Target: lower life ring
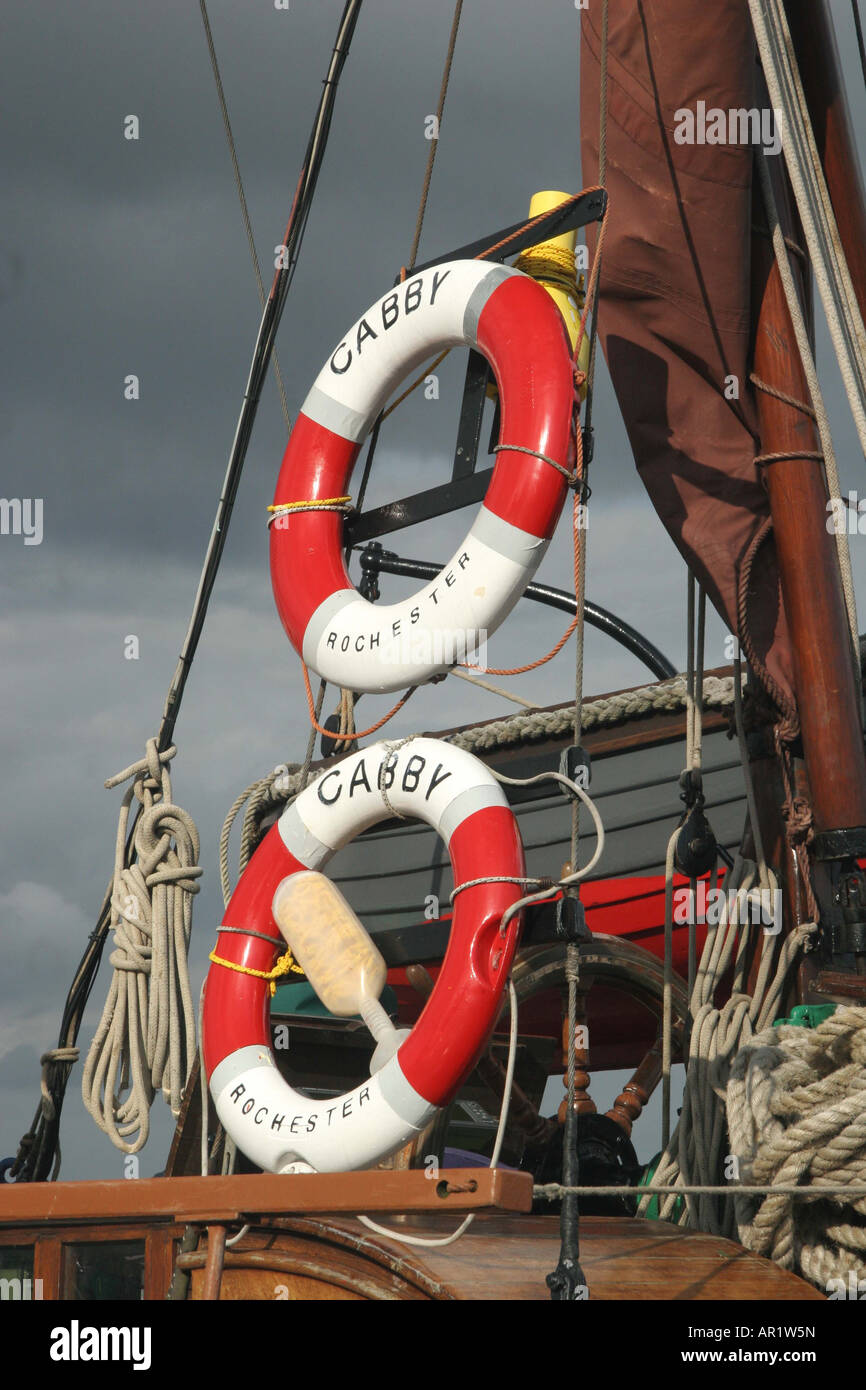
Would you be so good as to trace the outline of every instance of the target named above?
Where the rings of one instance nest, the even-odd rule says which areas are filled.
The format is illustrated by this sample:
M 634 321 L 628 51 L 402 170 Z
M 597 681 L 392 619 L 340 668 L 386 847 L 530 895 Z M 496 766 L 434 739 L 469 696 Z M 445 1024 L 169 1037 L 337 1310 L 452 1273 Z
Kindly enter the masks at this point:
M 297 417 L 283 459 L 271 512 L 270 561 L 276 605 L 287 634 L 307 665 L 328 681 L 358 692 L 385 692 L 421 684 L 471 658 L 479 662 L 487 639 L 508 616 L 541 562 L 561 512 L 573 466 L 574 381 L 569 343 L 559 310 L 543 286 L 516 269 L 469 260 L 443 263 L 416 274 L 377 301 L 350 330 L 320 372 Z M 391 393 L 409 371 L 441 349 L 463 343 L 481 352 L 492 366 L 501 395 L 500 443 L 484 502 L 467 537 L 437 578 L 409 599 L 390 605 L 373 605 L 356 591 L 344 564 L 343 517 L 352 470 L 368 430 Z
M 487 768 L 471 754 L 434 739 L 417 737 L 397 745 L 380 742 L 341 761 L 298 796 L 268 833 L 245 870 L 228 905 L 205 988 L 202 1016 L 202 1044 L 206 1074 L 219 1119 L 240 1150 L 263 1170 L 274 1172 L 343 1171 L 370 1167 L 411 1140 L 453 1096 L 474 1066 L 494 1026 L 522 926 L 518 912 L 501 932 L 502 915 L 524 894 L 524 855 L 518 825 L 501 788 Z M 456 894 L 449 943 L 434 990 L 415 1026 L 388 1061 L 366 1081 L 337 1099 L 313 1100 L 295 1091 L 281 1076 L 270 1047 L 268 976 L 283 945 L 272 910 L 276 891 L 290 875 L 321 868 L 361 831 L 393 815 L 421 818 L 438 832 L 449 849 L 455 885 L 468 885 Z

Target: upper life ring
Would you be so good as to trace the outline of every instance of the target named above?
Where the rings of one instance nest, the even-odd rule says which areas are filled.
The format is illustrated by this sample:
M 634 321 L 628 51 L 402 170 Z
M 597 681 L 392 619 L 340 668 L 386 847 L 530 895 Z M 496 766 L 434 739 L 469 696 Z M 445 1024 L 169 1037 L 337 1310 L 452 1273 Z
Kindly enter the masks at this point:
M 521 914 L 516 912 L 502 933 L 501 916 L 524 893 L 520 883 L 526 870 L 518 825 L 500 787 L 486 767 L 470 754 L 434 739 L 415 738 L 397 748 L 380 742 L 344 759 L 299 795 L 268 833 L 245 870 L 228 905 L 217 950 L 220 957 L 247 969 L 267 973 L 284 946 L 271 910 L 276 890 L 287 876 L 306 869 L 320 870 L 335 853 L 363 830 L 395 812 L 427 821 L 448 845 L 455 885 L 490 877 L 499 880 L 468 887 L 455 897 L 450 940 L 434 990 L 413 1030 L 382 1069 L 338 1099 L 314 1100 L 296 1092 L 280 1075 L 270 1047 L 269 994 L 266 980 L 213 963 L 206 981 L 202 1015 L 202 1044 L 206 1072 L 219 1119 L 240 1150 L 263 1170 L 276 1172 L 356 1170 L 374 1164 L 412 1139 L 451 1098 L 474 1065 L 494 1026 L 520 932 Z
M 463 259 L 434 266 L 414 275 L 378 300 L 349 331 L 322 368 L 296 419 L 284 456 L 275 493 L 270 546 L 271 575 L 279 615 L 293 645 L 309 667 L 328 680 L 356 692 L 385 692 L 423 683 L 472 655 L 506 618 L 540 564 L 561 512 L 573 463 L 574 376 L 568 339 L 557 305 L 537 282 L 516 269 Z M 410 370 L 441 349 L 465 343 L 481 352 L 493 368 L 501 399 L 500 447 L 485 500 L 467 537 L 437 578 L 407 601 L 376 607 L 359 595 L 348 576 L 343 557 L 341 511 L 304 510 L 279 512 L 283 504 L 344 498 L 363 439 L 391 393 Z

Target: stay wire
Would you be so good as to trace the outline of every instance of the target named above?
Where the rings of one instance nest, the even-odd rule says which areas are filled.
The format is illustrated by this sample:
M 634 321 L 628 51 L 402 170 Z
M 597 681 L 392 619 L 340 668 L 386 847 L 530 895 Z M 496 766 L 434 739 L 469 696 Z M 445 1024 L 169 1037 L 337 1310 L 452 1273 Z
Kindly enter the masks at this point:
M 290 213 L 284 241 L 288 263 L 277 271 L 262 316 L 222 490 L 186 636 L 166 700 L 156 747 L 160 753 L 169 748 L 220 562 L 262 388 L 270 362 L 275 336 L 296 263 L 327 142 L 339 82 L 363 0 L 346 0 Z M 30 1130 L 22 1139 L 11 1175 L 22 1181 L 38 1181 L 56 1178 L 60 1115 L 72 1060 L 47 1053 L 43 1065 L 43 1095 Z M 109 885 L 65 1003 L 56 1053 L 73 1052 L 85 1007 L 94 985 L 110 925 L 112 885 Z M 133 843 L 141 811 L 139 807 L 127 833 L 124 864 L 132 863 Z
M 448 89 L 463 1 L 457 0 L 455 8 L 440 88 L 439 100 L 436 113 L 437 131 L 430 143 L 407 270 L 411 270 L 415 263 L 425 216 L 432 176 L 433 166 L 438 148 L 439 136 Z M 384 420 L 411 392 L 419 382 L 415 382 L 408 390 L 376 418 L 369 440 L 355 509 L 360 513 L 365 499 L 381 427 Z M 432 370 L 448 354 L 446 350 L 426 372 Z M 346 553 L 346 562 L 352 550 L 349 546 Z
M 215 48 L 207 7 L 206 0 L 200 0 L 200 9 L 221 113 L 243 221 L 262 309 L 265 304 L 265 291 L 242 178 L 219 65 Z M 287 432 L 292 428 L 286 394 L 276 349 L 273 349 L 273 368 Z
M 576 1078 L 575 1046 L 580 965 L 578 940 L 569 940 L 566 945 L 568 1040 L 566 1087 L 566 1111 L 562 1143 L 562 1166 L 564 1187 L 573 1188 L 579 1183 L 578 1115 L 575 1106 Z M 586 1280 L 580 1264 L 579 1200 L 576 1192 L 570 1191 L 563 1196 L 560 1213 L 560 1251 L 558 1265 L 547 1278 L 552 1301 L 573 1301 L 586 1294 Z M 588 502 L 588 475 L 591 457 L 593 395 L 598 318 L 597 301 L 591 295 L 593 288 L 600 299 L 601 256 L 607 220 L 606 216 L 596 240 L 596 250 L 586 308 L 592 301 L 586 403 L 582 430 L 579 415 L 576 424 L 578 443 L 576 469 L 581 490 Z M 573 734 L 575 747 L 579 747 L 582 733 L 586 574 L 588 526 L 584 524 L 575 529 L 576 563 L 576 637 L 574 715 Z M 609 35 L 609 0 L 603 0 L 600 63 L 598 184 L 603 187 L 606 173 L 608 39 Z M 579 845 L 581 797 L 572 801 L 571 870 L 576 870 Z M 578 507 L 576 493 L 575 522 L 586 522 L 585 501 Z M 584 314 L 575 348 L 576 369 L 586 321 Z
M 424 179 L 408 266 L 409 271 L 415 265 L 427 204 L 433 169 L 450 78 L 457 36 L 464 0 L 456 0 L 436 114 L 436 131 L 430 142 L 430 147 L 426 164 Z
M 852 9 L 855 27 L 860 60 L 864 81 L 864 86 L 866 86 L 866 43 L 864 43 L 864 36 L 859 4 L 859 0 L 851 0 Z

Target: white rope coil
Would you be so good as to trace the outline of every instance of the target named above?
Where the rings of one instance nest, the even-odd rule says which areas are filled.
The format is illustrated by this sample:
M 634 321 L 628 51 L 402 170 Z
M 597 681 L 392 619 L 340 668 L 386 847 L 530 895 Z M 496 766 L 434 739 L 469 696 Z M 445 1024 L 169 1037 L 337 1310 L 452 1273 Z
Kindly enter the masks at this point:
M 748 1041 L 734 1060 L 727 1088 L 727 1107 L 732 1146 L 744 1184 L 803 1184 L 811 1193 L 800 1201 L 788 1194 L 736 1197 L 736 1211 L 739 1239 L 747 1247 L 806 1277 L 826 1292 L 830 1279 L 866 1278 L 866 1197 L 848 1198 L 822 1190 L 832 1186 L 861 1185 L 866 1181 L 866 1008 L 842 1007 L 814 1029 L 782 1025 L 764 1030 Z
M 135 1153 L 145 1145 L 149 1132 L 149 1110 L 157 1091 L 161 1089 L 175 1116 L 179 1113 L 182 1092 L 195 1049 L 195 1019 L 187 968 L 193 896 L 199 891 L 199 836 L 193 819 L 173 802 L 168 765 L 177 750 L 173 746 L 159 755 L 155 739 L 150 739 L 145 757 L 105 783 L 109 789 L 133 777 L 123 799 L 118 826 L 111 907 L 115 946 L 109 959 L 114 971 L 103 1013 L 87 1057 L 82 1080 L 83 1101 L 92 1118 L 121 1152 Z M 134 861 L 124 868 L 124 851 L 133 797 L 143 808 L 134 834 Z

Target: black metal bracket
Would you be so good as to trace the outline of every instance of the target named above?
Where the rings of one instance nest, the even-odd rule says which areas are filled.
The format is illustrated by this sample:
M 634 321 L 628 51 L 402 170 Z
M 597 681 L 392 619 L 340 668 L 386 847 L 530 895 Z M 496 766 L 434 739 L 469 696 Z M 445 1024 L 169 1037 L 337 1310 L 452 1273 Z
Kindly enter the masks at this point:
M 831 860 L 854 859 L 866 856 L 866 827 L 853 827 L 844 829 L 831 830 L 817 833 L 814 839 L 813 848 L 816 859 L 823 861 Z
M 366 512 L 348 515 L 344 525 L 344 539 L 348 551 L 366 541 L 479 502 L 485 496 L 493 469 L 476 472 L 484 409 L 491 372 L 483 355 L 471 350 L 467 367 L 451 481 L 402 498 Z M 526 229 L 526 219 L 412 268 L 413 275 L 449 260 L 474 259 L 501 262 L 553 237 L 599 220 L 606 211 L 607 195 L 603 190 L 595 190 L 555 209 Z M 498 435 L 498 411 L 494 418 L 488 453 L 492 451 Z M 585 440 L 585 458 L 591 456 L 592 440 Z
M 673 679 L 677 673 L 672 663 L 643 635 L 623 620 L 588 599 L 585 606 L 586 622 L 619 643 L 646 666 L 657 680 Z M 405 559 L 383 548 L 378 542 L 372 542 L 359 552 L 362 575 L 358 592 L 372 600 L 379 597 L 378 578 L 380 573 L 427 580 L 434 579 L 443 569 L 442 564 Z M 522 596 L 571 615 L 577 611 L 574 596 L 558 588 L 533 582 L 526 587 Z M 487 479 L 489 471 L 473 477 Z
M 526 229 L 526 218 L 520 221 L 471 243 L 436 257 L 412 268 L 413 275 L 446 261 L 462 259 L 475 259 L 503 262 L 510 257 L 559 235 L 599 220 L 604 216 L 608 199 L 604 189 L 597 189 L 577 197 L 571 202 L 561 205 Z

